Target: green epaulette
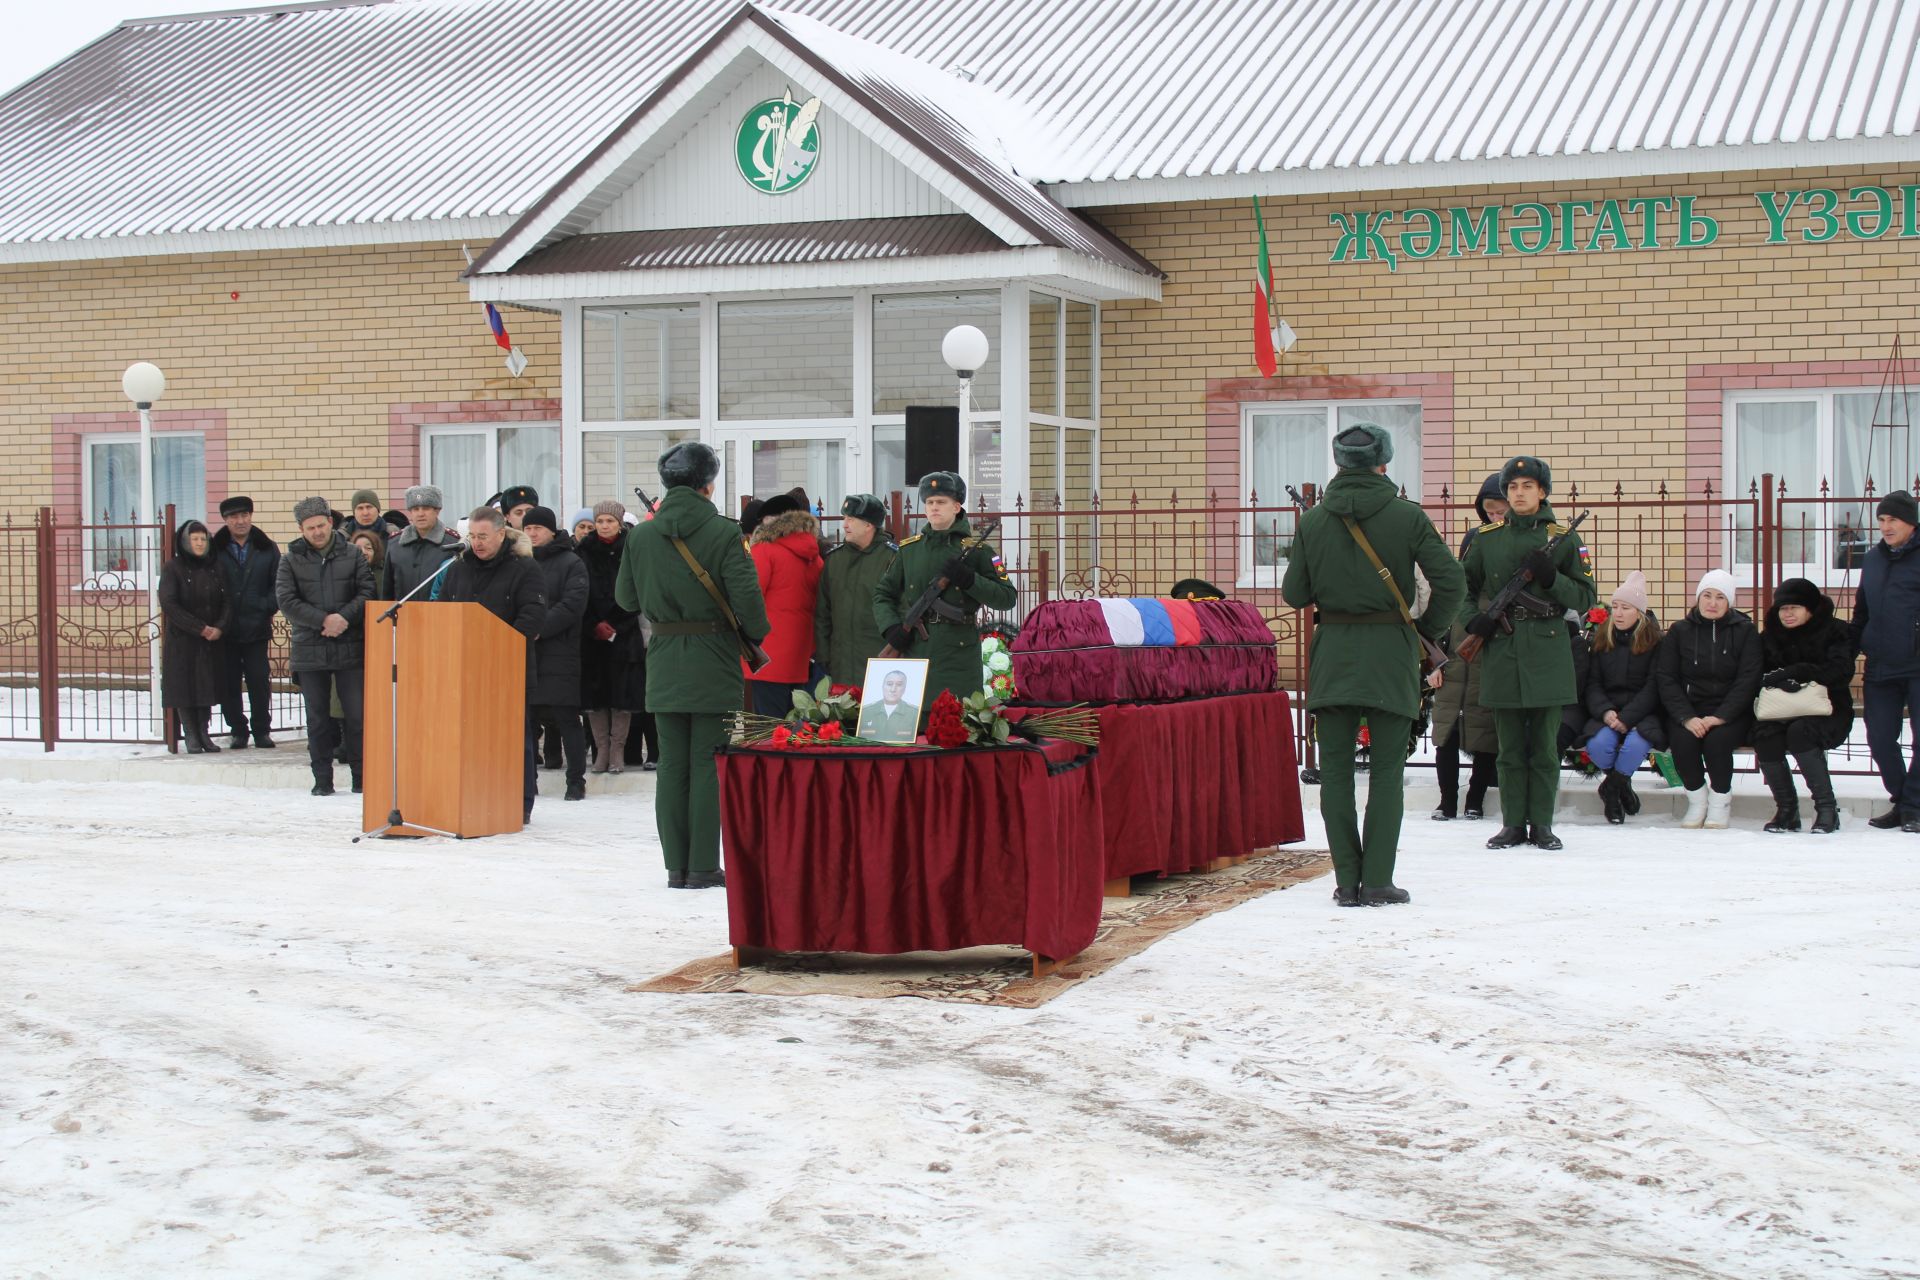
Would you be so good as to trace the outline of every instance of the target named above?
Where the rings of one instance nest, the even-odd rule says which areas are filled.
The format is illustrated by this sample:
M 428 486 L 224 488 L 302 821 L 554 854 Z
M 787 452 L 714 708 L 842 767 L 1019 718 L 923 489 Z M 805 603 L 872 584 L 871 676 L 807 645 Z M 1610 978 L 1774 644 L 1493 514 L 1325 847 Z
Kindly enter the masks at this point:
M 1549 522 L 1547 530 L 1550 537 L 1555 537 L 1559 536 L 1567 531 L 1569 526 L 1555 522 Z

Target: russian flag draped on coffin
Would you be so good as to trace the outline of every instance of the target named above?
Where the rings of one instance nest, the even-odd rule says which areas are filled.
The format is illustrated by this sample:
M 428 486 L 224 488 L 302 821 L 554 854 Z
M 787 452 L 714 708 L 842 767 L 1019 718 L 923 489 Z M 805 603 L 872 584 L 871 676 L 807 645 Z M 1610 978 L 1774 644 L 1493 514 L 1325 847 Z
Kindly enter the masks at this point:
M 1050 601 L 1035 608 L 1012 643 L 1016 683 L 1022 702 L 1047 703 L 1150 701 L 1272 690 L 1276 685 L 1277 663 L 1274 636 L 1256 608 L 1242 601 L 1130 597 Z

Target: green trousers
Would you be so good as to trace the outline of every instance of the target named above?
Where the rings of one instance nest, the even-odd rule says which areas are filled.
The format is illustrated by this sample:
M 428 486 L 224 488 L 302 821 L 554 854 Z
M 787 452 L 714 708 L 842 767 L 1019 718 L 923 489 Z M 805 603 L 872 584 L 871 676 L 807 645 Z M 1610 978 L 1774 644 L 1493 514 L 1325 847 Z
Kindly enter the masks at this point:
M 732 715 L 728 713 L 656 713 L 660 755 L 655 788 L 656 822 L 666 868 L 670 871 L 712 871 L 720 868 L 720 811 L 716 751 L 728 743 Z
M 1498 745 L 1497 770 L 1503 826 L 1551 825 L 1556 805 L 1560 771 L 1556 748 L 1562 715 L 1561 706 L 1533 708 L 1494 709 Z
M 1404 809 L 1404 766 L 1412 735 L 1412 719 L 1371 707 L 1319 707 L 1315 712 L 1320 760 L 1321 809 L 1338 887 L 1386 887 L 1392 883 Z M 1370 731 L 1369 791 L 1363 836 L 1355 810 L 1355 748 L 1363 717 Z

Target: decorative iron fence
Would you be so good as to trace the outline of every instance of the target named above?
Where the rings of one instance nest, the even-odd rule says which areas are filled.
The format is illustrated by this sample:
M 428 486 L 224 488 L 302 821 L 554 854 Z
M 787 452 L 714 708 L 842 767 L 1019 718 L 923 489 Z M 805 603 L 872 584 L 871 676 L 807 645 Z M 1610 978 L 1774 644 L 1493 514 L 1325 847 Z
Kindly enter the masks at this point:
M 149 606 L 148 574 L 158 572 L 172 555 L 172 508 L 166 524 L 62 524 L 43 506 L 32 521 L 0 524 L 0 697 L 0 741 L 38 741 L 50 752 L 58 743 L 174 743 L 179 735 L 172 717 L 160 710 L 157 674 L 159 619 Z M 290 680 L 285 621 L 277 618 L 269 653 L 275 728 L 304 733 L 304 702 Z

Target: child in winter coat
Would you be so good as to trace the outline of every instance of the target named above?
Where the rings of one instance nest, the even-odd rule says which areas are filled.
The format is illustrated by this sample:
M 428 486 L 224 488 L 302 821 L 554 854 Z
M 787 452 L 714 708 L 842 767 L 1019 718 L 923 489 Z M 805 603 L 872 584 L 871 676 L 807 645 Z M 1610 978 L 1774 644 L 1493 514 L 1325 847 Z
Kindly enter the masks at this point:
M 1632 788 L 1632 776 L 1652 752 L 1665 747 L 1666 737 L 1659 713 L 1659 695 L 1654 679 L 1655 655 L 1662 638 L 1660 624 L 1648 606 L 1646 577 L 1635 569 L 1610 598 L 1610 616 L 1593 634 L 1584 698 L 1588 713 L 1586 751 L 1590 761 L 1604 772 L 1599 789 L 1607 822 L 1617 824 L 1639 811 L 1640 803 Z
M 1688 803 L 1682 826 L 1724 828 L 1729 822 L 1734 752 L 1746 742 L 1753 723 L 1752 706 L 1763 672 L 1759 634 L 1750 617 L 1732 606 L 1737 588 L 1731 573 L 1717 568 L 1701 576 L 1694 608 L 1674 626 L 1656 652 L 1656 677 L 1674 762 L 1687 791 Z
M 1784 580 L 1776 590 L 1761 635 L 1763 687 L 1793 691 L 1813 683 L 1825 688 L 1831 708 L 1830 714 L 1756 721 L 1751 740 L 1759 766 L 1776 802 L 1776 813 L 1765 829 L 1771 833 L 1800 830 L 1797 795 L 1786 758 L 1790 753 L 1799 765 L 1815 804 L 1814 834 L 1838 831 L 1839 817 L 1825 752 L 1844 743 L 1854 722 L 1851 686 L 1855 663 L 1848 627 L 1834 618 L 1835 603 L 1806 578 Z

